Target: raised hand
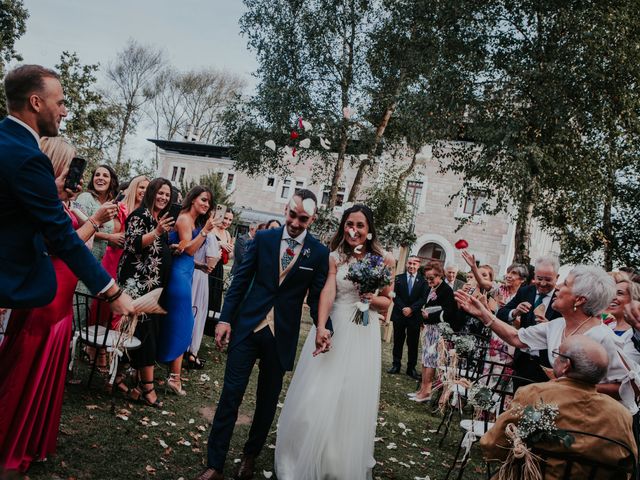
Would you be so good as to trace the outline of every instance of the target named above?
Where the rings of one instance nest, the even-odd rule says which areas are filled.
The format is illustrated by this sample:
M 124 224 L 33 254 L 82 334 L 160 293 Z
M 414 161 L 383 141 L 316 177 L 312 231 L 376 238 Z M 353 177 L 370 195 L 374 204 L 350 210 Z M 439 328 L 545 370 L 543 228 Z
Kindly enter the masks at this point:
M 480 299 L 474 297 L 466 293 L 461 290 L 457 290 L 459 291 L 454 292 L 454 296 L 460 308 L 461 308 L 471 315 L 477 318 L 481 318 L 485 315 L 491 316 L 491 312 L 487 308 Z
M 467 264 L 472 268 L 476 266 L 476 260 L 474 255 L 470 253 L 466 250 L 461 250 L 461 255 Z
M 529 312 L 531 309 L 532 305 L 528 302 L 522 302 L 515 308 L 514 313 L 514 317 L 518 316 L 518 317 Z
M 624 307 L 624 315 L 626 322 L 630 325 L 636 330 L 640 330 L 640 302 L 633 300 Z

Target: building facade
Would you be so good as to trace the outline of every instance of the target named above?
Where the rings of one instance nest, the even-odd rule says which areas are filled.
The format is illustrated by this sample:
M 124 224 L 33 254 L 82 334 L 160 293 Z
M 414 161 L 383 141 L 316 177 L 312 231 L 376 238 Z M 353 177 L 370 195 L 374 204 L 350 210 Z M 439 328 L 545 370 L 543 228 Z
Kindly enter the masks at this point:
M 507 214 L 492 216 L 478 213 L 485 199 L 475 191 L 464 192 L 457 198 L 453 198 L 462 186 L 462 180 L 452 172 L 440 173 L 440 163 L 444 159 L 434 157 L 431 147 L 425 147 L 422 152 L 421 164 L 406 181 L 406 198 L 413 206 L 415 231 L 417 239 L 410 252 L 425 259 L 435 259 L 447 264 L 455 264 L 463 270 L 469 270 L 454 244 L 463 237 L 469 244 L 469 249 L 480 263 L 491 265 L 499 276 L 503 276 L 514 255 L 515 221 Z M 227 148 L 193 142 L 150 140 L 159 147 L 158 164 L 158 175 L 167 178 L 176 186 L 193 181 L 197 182 L 202 176 L 215 172 L 234 203 L 234 209 L 240 213 L 242 223 L 264 222 L 272 218 L 283 220 L 285 206 L 297 188 L 307 188 L 313 191 L 322 205 L 327 205 L 330 184 L 315 182 L 312 176 L 312 159 L 293 166 L 291 175 L 283 177 L 276 174 L 252 177 L 236 170 Z M 532 258 L 545 254 L 559 255 L 559 248 L 549 235 L 533 224 L 531 251 Z M 346 164 L 335 214 L 339 215 L 356 171 Z M 377 171 L 366 180 L 369 185 L 384 176 L 387 165 L 402 165 L 402 161 L 382 158 Z M 458 231 L 459 220 L 465 217 L 469 221 Z M 439 156 L 445 152 L 439 148 Z

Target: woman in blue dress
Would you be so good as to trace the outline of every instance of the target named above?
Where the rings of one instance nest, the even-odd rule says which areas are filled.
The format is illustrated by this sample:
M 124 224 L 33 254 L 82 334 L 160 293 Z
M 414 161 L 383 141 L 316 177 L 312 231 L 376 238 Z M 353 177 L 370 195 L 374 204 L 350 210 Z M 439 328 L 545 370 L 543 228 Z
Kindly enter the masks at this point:
M 189 191 L 184 201 L 173 232 L 169 235 L 169 243 L 178 245 L 177 250 L 179 254 L 173 259 L 166 295 L 166 307 L 168 313 L 161 324 L 157 354 L 158 361 L 169 364 L 169 374 L 166 385 L 177 394 L 182 396 L 187 394 L 182 388 L 180 373 L 183 355 L 190 345 L 194 321 L 192 306 L 192 281 L 194 270 L 194 254 L 202 245 L 213 228 L 213 219 L 210 215 L 213 197 L 209 189 L 202 186 L 196 186 Z

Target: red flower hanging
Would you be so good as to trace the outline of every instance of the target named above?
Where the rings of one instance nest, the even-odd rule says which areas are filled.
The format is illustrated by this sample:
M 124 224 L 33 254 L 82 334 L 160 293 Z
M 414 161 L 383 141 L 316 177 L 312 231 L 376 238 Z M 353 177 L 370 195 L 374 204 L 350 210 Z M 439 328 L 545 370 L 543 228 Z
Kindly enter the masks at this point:
M 298 138 L 299 134 L 295 131 L 291 131 L 290 136 L 291 139 L 294 140 Z
M 462 238 L 455 243 L 455 248 L 459 250 L 465 249 L 468 248 L 468 242 Z

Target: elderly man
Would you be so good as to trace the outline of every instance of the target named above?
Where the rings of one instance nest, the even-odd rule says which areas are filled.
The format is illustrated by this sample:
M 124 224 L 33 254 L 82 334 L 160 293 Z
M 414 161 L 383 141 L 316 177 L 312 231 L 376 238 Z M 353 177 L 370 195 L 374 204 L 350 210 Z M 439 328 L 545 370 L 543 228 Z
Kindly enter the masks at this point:
M 465 283 L 464 281 L 457 279 L 458 267 L 452 264 L 448 264 L 445 269 L 445 281 L 451 288 L 454 292 L 463 287 Z
M 541 322 L 549 321 L 562 316 L 551 307 L 555 294 L 555 287 L 558 276 L 559 263 L 555 257 L 544 256 L 537 259 L 535 263 L 535 273 L 532 285 L 521 287 L 511 301 L 497 311 L 496 316 L 503 321 L 522 328 L 533 326 Z M 529 379 L 533 382 L 545 382 L 547 378 L 540 366 L 550 367 L 547 360 L 547 354 L 546 350 L 525 352 L 518 349 L 515 353 L 514 360 L 515 375 L 521 377 Z M 515 388 L 521 387 L 522 383 L 514 380 Z
M 421 376 L 416 370 L 420 328 L 422 321 L 420 309 L 426 301 L 428 286 L 423 275 L 417 274 L 420 266 L 420 257 L 410 256 L 407 261 L 405 274 L 396 275 L 394 288 L 395 296 L 391 318 L 393 325 L 394 340 L 393 345 L 393 364 L 387 373 L 394 374 L 400 373 L 403 347 L 406 339 L 408 353 L 406 374 L 419 381 Z
M 556 422 L 558 428 L 600 435 L 623 443 L 629 446 L 637 457 L 637 450 L 632 431 L 632 418 L 630 412 L 621 404 L 609 396 L 596 392 L 596 386 L 606 374 L 608 366 L 608 355 L 603 346 L 590 338 L 582 335 L 575 335 L 567 338 L 554 353 L 555 358 L 553 368 L 556 379 L 549 382 L 525 386 L 517 391 L 512 404 L 524 407 L 541 402 L 557 405 L 559 410 Z M 568 450 L 559 443 L 539 444 L 538 446 L 551 452 L 560 451 L 572 453 L 608 464 L 617 465 L 633 461 L 625 449 L 595 437 L 580 436 Z M 504 460 L 509 452 L 510 442 L 505 434 L 505 428 L 509 423 L 518 424 L 517 408 L 511 408 L 499 416 L 495 425 L 480 439 L 480 446 L 486 459 L 494 460 Z M 547 463 L 545 479 L 563 478 L 559 460 L 549 459 Z M 587 478 L 576 464 L 570 478 Z

